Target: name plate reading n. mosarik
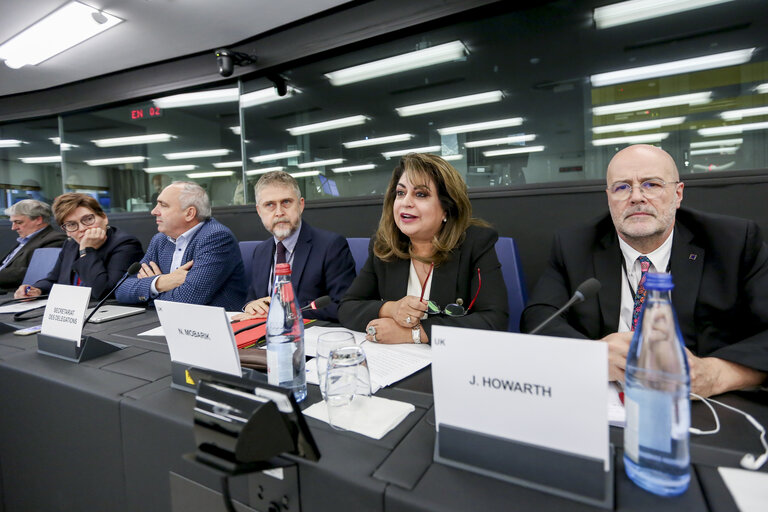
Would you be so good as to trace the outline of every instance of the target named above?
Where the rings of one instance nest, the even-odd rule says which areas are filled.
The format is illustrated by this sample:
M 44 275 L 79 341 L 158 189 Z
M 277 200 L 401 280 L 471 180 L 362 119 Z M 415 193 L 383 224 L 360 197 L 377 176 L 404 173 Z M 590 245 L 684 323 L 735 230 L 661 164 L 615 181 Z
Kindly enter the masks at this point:
M 226 312 L 223 308 L 217 307 L 156 300 L 155 305 L 167 342 L 172 362 L 217 371 L 238 376 L 242 375 L 239 357 L 233 333 Z
M 91 288 L 58 284 L 54 284 L 50 292 L 42 321 L 41 334 L 57 338 L 74 341 L 79 348 L 81 343 L 81 337 L 86 310 L 91 296 Z
M 490 439 L 502 446 L 507 439 L 525 453 L 564 454 L 599 468 L 601 462 L 605 472 L 609 471 L 610 459 L 609 434 L 606 405 L 607 395 L 607 345 L 603 342 L 439 326 L 434 326 L 432 332 L 432 367 L 434 402 L 438 440 L 445 438 L 440 430 L 448 426 L 453 440 L 464 434 L 473 439 Z

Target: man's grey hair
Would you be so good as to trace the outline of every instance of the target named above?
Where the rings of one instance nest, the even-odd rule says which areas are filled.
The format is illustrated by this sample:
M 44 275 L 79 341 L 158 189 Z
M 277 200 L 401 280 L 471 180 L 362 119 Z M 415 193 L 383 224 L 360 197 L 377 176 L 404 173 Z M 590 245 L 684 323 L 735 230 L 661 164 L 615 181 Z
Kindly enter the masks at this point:
M 209 198 L 205 190 L 198 183 L 187 181 L 177 181 L 168 186 L 177 186 L 181 188 L 179 196 L 181 210 L 183 210 L 191 206 L 196 208 L 197 213 L 196 218 L 202 222 L 211 218 L 211 207 Z
M 33 199 L 25 199 L 14 204 L 5 210 L 5 215 L 9 216 L 16 215 L 21 215 L 26 216 L 32 219 L 42 217 L 45 223 L 50 223 L 52 212 L 51 206 L 44 202 Z
M 270 186 L 292 187 L 296 193 L 297 199 L 302 198 L 298 183 L 295 178 L 288 173 L 283 171 L 272 171 L 263 175 L 258 181 L 254 187 L 254 189 L 256 204 L 258 205 L 261 191 Z

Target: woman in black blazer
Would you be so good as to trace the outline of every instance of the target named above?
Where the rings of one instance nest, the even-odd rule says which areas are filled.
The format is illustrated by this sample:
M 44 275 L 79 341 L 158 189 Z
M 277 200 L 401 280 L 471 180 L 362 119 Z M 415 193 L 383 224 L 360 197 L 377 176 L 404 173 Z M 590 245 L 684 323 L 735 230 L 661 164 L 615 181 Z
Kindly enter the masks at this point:
M 130 265 L 143 257 L 143 252 L 140 242 L 136 237 L 108 225 L 108 218 L 98 202 L 91 196 L 79 193 L 67 193 L 56 198 L 53 204 L 53 211 L 57 222 L 69 237 L 63 246 L 56 265 L 46 278 L 38 281 L 32 285 L 22 284 L 15 293 L 16 298 L 38 296 L 43 293 L 48 293 L 54 284 L 78 285 L 91 287 L 91 295 L 94 300 L 100 300 L 114 287 Z
M 338 313 L 340 322 L 347 328 L 365 332 L 368 340 L 384 343 L 429 343 L 432 325 L 445 325 L 505 331 L 508 323 L 507 295 L 495 247 L 499 235 L 484 222 L 473 217 L 465 183 L 457 170 L 440 157 L 427 154 L 410 154 L 403 157 L 394 171 L 386 192 L 379 227 L 371 242 L 368 259 L 342 301 Z

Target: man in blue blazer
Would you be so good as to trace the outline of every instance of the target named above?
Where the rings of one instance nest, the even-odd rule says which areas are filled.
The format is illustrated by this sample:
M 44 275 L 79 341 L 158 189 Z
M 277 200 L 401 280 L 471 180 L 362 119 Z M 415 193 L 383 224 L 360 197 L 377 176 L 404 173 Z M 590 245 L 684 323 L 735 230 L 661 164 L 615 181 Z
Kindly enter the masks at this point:
M 257 210 L 266 229 L 272 234 L 272 238 L 258 245 L 253 256 L 253 276 L 248 292 L 248 303 L 243 310 L 251 317 L 265 317 L 268 312 L 274 264 L 285 262 L 290 264 L 292 273 L 291 280 L 295 288 L 299 303 L 303 307 L 320 296 L 329 295 L 332 300 L 331 304 L 321 310 L 306 310 L 303 317 L 337 321 L 338 304 L 355 277 L 354 261 L 345 238 L 335 233 L 314 228 L 301 220 L 304 204 L 297 182 L 291 175 L 282 171 L 273 171 L 262 176 L 255 187 Z
M 164 189 L 157 199 L 157 204 L 151 213 L 155 216 L 159 233 L 152 238 L 146 253 L 141 261 L 142 267 L 137 276 L 128 278 L 117 290 L 116 297 L 120 302 L 129 303 L 146 302 L 157 299 L 223 307 L 228 310 L 239 310 L 245 298 L 246 288 L 243 265 L 238 242 L 229 229 L 212 218 L 210 204 L 207 194 L 198 184 L 191 182 L 175 182 Z

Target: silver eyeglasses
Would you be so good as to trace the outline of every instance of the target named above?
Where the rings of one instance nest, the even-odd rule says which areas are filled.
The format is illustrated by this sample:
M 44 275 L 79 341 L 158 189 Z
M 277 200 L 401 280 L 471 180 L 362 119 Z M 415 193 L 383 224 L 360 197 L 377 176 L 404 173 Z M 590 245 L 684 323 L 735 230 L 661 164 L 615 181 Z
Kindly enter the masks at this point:
M 61 226 L 62 229 L 67 232 L 73 232 L 78 230 L 81 224 L 86 227 L 93 225 L 95 222 L 96 218 L 95 214 L 89 214 L 82 217 L 79 222 L 75 221 L 64 222 Z
M 665 186 L 671 184 L 677 184 L 681 181 L 666 182 L 660 179 L 654 178 L 643 181 L 638 185 L 639 189 L 644 197 L 653 199 L 660 196 Z M 633 186 L 626 182 L 617 182 L 606 188 L 613 198 L 620 200 L 628 199 L 632 195 Z

